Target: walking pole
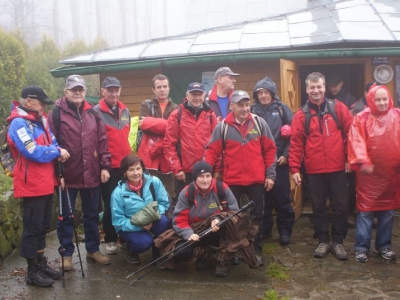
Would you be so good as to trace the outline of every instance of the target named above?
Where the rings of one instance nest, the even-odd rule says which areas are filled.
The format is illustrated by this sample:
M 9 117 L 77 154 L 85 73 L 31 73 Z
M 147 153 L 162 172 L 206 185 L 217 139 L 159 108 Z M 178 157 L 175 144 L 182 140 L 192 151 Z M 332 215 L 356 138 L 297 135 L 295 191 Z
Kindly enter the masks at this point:
M 60 246 L 58 250 L 61 256 L 62 274 L 62 285 L 65 289 L 65 282 L 64 271 L 65 273 L 64 266 L 64 255 L 63 236 L 63 232 L 64 226 L 62 210 L 62 192 L 61 179 L 62 177 L 61 164 L 62 163 L 58 162 L 56 167 L 56 171 L 58 180 L 58 187 L 59 207 L 59 211 L 58 220 L 59 220 L 61 224 L 60 228 L 61 236 Z
M 132 285 L 152 272 L 171 259 L 190 245 L 191 244 L 196 242 L 193 241 L 188 241 L 183 244 L 175 249 L 172 250 L 167 253 L 156 260 L 152 261 L 152 262 L 133 273 L 127 276 L 126 278 L 128 278 L 138 273 L 146 268 L 151 265 L 155 265 L 153 264 L 160 260 L 161 260 L 170 254 L 174 252 L 174 254 L 163 261 L 155 267 L 138 278 L 130 283 L 130 285 Z M 254 202 L 253 201 L 249 201 L 249 203 L 244 206 L 239 210 L 231 215 L 220 222 L 218 224 L 219 229 L 223 226 L 235 216 L 253 206 Z M 200 233 L 199 236 L 200 239 L 205 236 L 212 232 L 212 228 L 211 227 L 206 230 Z
M 72 223 L 73 231 L 74 233 L 76 246 L 80 263 L 82 278 L 86 277 L 85 276 L 83 268 L 81 256 L 79 246 L 77 234 L 74 224 L 74 215 L 72 209 L 72 207 L 69 194 L 68 187 L 65 187 L 66 191 L 69 209 L 69 215 Z

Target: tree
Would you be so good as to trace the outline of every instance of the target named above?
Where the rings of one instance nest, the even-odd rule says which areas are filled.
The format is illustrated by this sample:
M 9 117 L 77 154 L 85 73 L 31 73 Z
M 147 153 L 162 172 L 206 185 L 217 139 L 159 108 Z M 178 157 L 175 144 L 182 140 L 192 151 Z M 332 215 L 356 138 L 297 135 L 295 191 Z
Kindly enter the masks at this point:
M 18 39 L 14 37 L 15 33 L 5 33 L 0 27 L 0 83 L 0 120 L 4 120 L 10 113 L 10 104 L 12 99 L 19 99 L 20 93 L 25 83 L 26 61 L 26 57 L 24 47 Z

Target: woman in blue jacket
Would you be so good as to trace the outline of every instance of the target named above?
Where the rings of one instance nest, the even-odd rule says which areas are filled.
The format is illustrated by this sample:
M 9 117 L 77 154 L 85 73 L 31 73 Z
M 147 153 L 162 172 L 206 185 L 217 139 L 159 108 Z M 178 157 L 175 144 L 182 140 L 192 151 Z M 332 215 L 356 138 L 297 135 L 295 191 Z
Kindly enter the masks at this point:
M 152 247 L 153 253 L 153 257 L 158 254 L 154 246 L 153 239 L 168 229 L 170 225 L 170 221 L 165 214 L 169 207 L 168 195 L 162 183 L 157 177 L 153 177 L 148 174 L 144 173 L 145 169 L 143 161 L 137 155 L 127 155 L 121 162 L 121 170 L 125 177 L 119 182 L 112 195 L 111 200 L 112 223 L 120 237 L 127 242 L 128 252 L 128 262 L 134 264 L 140 264 L 140 260 L 138 254 L 145 252 Z M 139 226 L 131 224 L 131 216 L 140 211 L 152 201 L 158 201 L 158 208 L 161 218 L 144 226 Z M 151 189 L 151 184 L 154 191 L 155 200 L 153 197 Z

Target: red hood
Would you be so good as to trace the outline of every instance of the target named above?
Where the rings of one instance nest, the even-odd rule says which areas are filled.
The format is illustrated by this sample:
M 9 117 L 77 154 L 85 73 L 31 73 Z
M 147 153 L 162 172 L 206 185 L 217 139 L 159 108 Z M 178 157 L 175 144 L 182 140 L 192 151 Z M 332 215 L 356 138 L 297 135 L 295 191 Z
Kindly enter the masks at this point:
M 389 91 L 386 86 L 382 85 L 381 86 L 377 86 L 375 83 L 374 85 L 372 85 L 366 97 L 368 106 L 370 109 L 371 113 L 375 115 L 380 115 L 385 114 L 388 112 L 383 112 L 385 113 L 379 111 L 375 103 L 375 95 L 378 89 L 383 89 L 387 91 L 389 99 L 389 106 L 388 110 L 392 109 L 393 107 L 393 102 L 392 97 Z

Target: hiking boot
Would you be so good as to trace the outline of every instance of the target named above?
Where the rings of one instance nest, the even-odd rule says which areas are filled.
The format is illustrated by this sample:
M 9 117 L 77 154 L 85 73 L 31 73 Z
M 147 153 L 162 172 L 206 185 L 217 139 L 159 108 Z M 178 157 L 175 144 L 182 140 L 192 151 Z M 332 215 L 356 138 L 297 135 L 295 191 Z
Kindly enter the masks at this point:
M 62 259 L 64 262 L 64 271 L 71 271 L 72 269 L 72 256 L 66 256 L 62 257 Z M 63 266 L 62 265 L 62 261 L 60 261 L 59 263 L 59 267 L 62 271 Z
M 230 263 L 232 265 L 239 265 L 240 263 L 240 258 L 236 256 L 235 256 L 231 258 Z
M 203 256 L 204 257 L 198 257 L 196 260 L 195 265 L 196 269 L 204 269 L 206 268 L 208 264 L 207 263 L 207 258 Z
M 106 253 L 109 254 L 117 254 L 118 252 L 118 248 L 117 243 L 113 242 L 109 242 L 111 243 L 107 243 L 106 248 Z
M 260 267 L 264 265 L 262 256 L 258 254 L 257 253 L 256 257 L 259 268 Z
M 98 251 L 97 251 L 93 253 L 87 253 L 86 258 L 88 260 L 94 261 L 98 264 L 105 265 L 110 264 L 110 259 L 106 256 L 100 252 Z
M 127 262 L 131 264 L 138 264 L 142 263 L 140 261 L 139 255 L 132 252 L 133 251 L 128 251 L 127 258 Z
M 62 277 L 62 271 L 58 269 L 54 269 L 50 267 L 47 263 L 47 259 L 48 258 L 44 257 L 40 259 L 38 259 L 37 265 L 42 272 L 48 277 L 54 280 L 56 280 Z
M 332 243 L 330 250 L 331 252 L 335 254 L 336 258 L 340 260 L 346 260 L 348 259 L 347 254 L 344 248 L 343 244 L 337 243 Z
M 161 256 L 158 249 L 154 246 L 152 246 L 152 260 L 154 261 L 160 258 Z M 165 260 L 166 259 L 161 259 L 157 261 L 154 264 L 157 268 L 161 270 L 165 270 L 166 268 L 163 264 L 163 263 Z M 139 262 L 140 264 L 140 261 Z
M 359 250 L 356 250 L 355 253 L 355 259 L 357 262 L 366 263 L 368 260 L 367 252 Z
M 26 284 L 29 285 L 33 285 L 41 287 L 46 287 L 51 286 L 54 282 L 54 280 L 48 277 L 39 267 L 40 266 L 34 265 L 36 266 L 29 266 L 28 269 L 26 280 Z
M 120 244 L 120 249 L 124 251 L 127 251 L 127 244 L 128 243 L 124 242 Z
M 317 258 L 321 258 L 325 257 L 327 253 L 329 250 L 329 245 L 326 243 L 319 243 L 319 244 L 315 250 L 314 253 L 314 257 Z
M 383 258 L 387 260 L 395 260 L 396 258 L 395 252 L 393 251 L 389 248 L 379 249 L 379 250 L 375 248 L 374 251 L 374 253 L 378 254 Z
M 289 245 L 290 241 L 290 237 L 285 235 L 280 235 L 279 240 L 279 244 L 283 246 L 285 246 Z
M 216 265 L 215 272 L 215 276 L 218 277 L 225 277 L 227 276 L 229 271 L 228 264 L 227 262 L 220 262 L 220 263 Z

